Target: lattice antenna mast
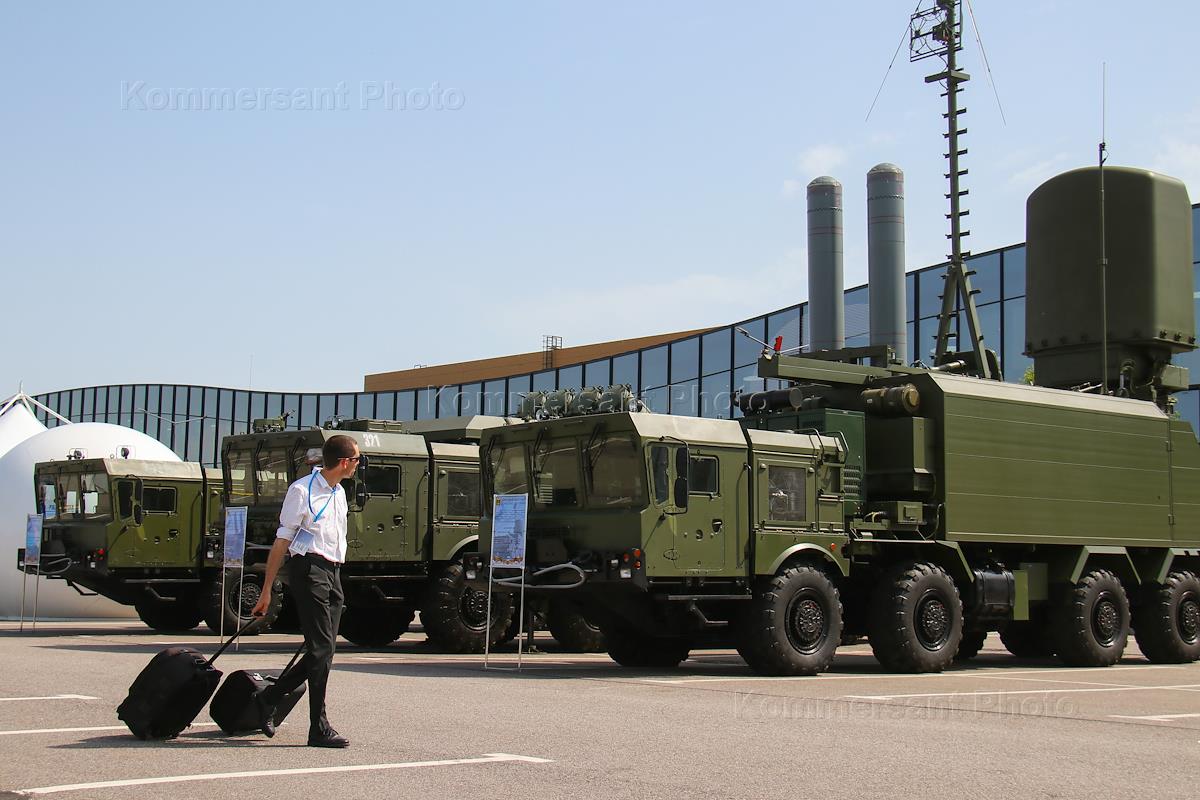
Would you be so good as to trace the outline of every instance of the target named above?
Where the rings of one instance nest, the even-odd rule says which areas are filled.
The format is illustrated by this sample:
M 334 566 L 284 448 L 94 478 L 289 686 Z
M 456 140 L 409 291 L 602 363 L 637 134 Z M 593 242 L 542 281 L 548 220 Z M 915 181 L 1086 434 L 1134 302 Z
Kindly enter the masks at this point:
M 960 128 L 960 116 L 966 113 L 966 108 L 958 108 L 958 97 L 962 84 L 970 80 L 969 74 L 957 67 L 957 54 L 961 49 L 961 0 L 934 0 L 932 7 L 917 11 L 910 19 L 910 63 L 936 56 L 944 60 L 945 70 L 925 78 L 926 83 L 942 82 L 947 103 L 947 132 L 943 134 L 947 141 L 949 193 L 945 196 L 949 200 L 950 244 L 949 263 L 945 276 L 934 358 L 937 364 L 954 359 L 948 342 L 958 299 L 967 321 L 976 370 L 983 379 L 993 377 L 974 300 L 977 290 L 971 289 L 970 278 L 974 273 L 965 269 L 964 260 L 970 253 L 962 248 L 962 240 L 971 233 L 963 228 L 962 221 L 970 212 L 961 206 L 968 190 L 961 188 L 961 178 L 969 173 L 960 167 L 960 160 L 968 151 L 960 146 L 960 138 L 967 133 L 966 127 Z

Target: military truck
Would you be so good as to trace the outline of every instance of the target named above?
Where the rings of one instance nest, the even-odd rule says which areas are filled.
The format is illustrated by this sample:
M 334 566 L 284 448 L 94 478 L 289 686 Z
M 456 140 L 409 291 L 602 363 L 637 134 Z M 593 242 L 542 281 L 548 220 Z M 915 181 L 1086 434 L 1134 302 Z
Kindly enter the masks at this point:
M 347 561 L 341 572 L 346 604 L 339 633 L 353 643 L 369 646 L 387 645 L 405 632 L 419 610 L 424 631 L 436 648 L 452 652 L 482 652 L 486 631 L 496 643 L 508 626 L 514 610 L 508 593 L 494 594 L 489 625 L 486 595 L 465 586 L 461 559 L 477 545 L 480 507 L 477 439 L 483 429 L 506 423 L 503 418 L 478 416 L 413 423 L 375 420 L 343 420 L 305 430 L 284 430 L 281 420 L 258 420 L 253 433 L 226 437 L 221 448 L 227 507 L 247 506 L 247 580 L 262 582 L 267 554 L 275 538 L 282 501 L 289 484 L 321 465 L 322 447 L 329 437 L 340 433 L 354 438 L 364 457 L 354 478 L 343 482 L 349 504 Z
M 954 353 L 931 368 L 857 363 L 863 352 L 842 351 L 799 357 L 764 351 L 758 375 L 787 385 L 739 397 L 740 420 L 683 418 L 637 411 L 628 388 L 557 393 L 542 400 L 541 419 L 484 432 L 484 493 L 529 495 L 527 592 L 569 596 L 604 632 L 612 659 L 625 666 L 675 667 L 696 647 L 734 645 L 753 671 L 771 675 L 811 675 L 827 669 L 843 636 L 866 636 L 879 663 L 892 671 L 931 672 L 976 654 L 992 630 L 1016 656 L 1056 656 L 1069 665 L 1106 667 L 1122 657 L 1131 627 L 1143 654 L 1157 664 L 1200 659 L 1200 447 L 1191 426 L 1173 413 L 1172 393 L 1188 386 L 1186 371 L 1171 362 L 1172 355 L 1195 348 L 1189 202 L 1181 182 L 1140 170 L 1107 167 L 1108 264 L 1106 293 L 1100 286 L 1095 169 L 1071 172 L 1043 184 L 1028 201 L 1027 343 L 1039 386 L 1018 385 L 974 377 L 973 351 Z M 481 553 L 489 552 L 492 520 L 481 518 Z M 468 558 L 468 575 L 483 579 L 483 557 Z M 1108 293 L 1107 330 L 1101 326 L 1100 298 Z
M 190 463 L 112 458 L 93 458 L 43 462 L 35 465 L 34 482 L 38 512 L 44 514 L 44 541 L 39 571 L 48 578 L 63 579 L 78 590 L 97 593 L 134 608 L 149 627 L 163 631 L 188 631 L 204 619 L 215 632 L 221 625 L 220 547 L 223 531 L 221 472 Z

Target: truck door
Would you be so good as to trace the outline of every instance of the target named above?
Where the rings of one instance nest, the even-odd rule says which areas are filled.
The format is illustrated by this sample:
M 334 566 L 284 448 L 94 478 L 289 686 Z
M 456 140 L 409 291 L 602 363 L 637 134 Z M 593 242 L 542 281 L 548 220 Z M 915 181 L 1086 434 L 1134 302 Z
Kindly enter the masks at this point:
M 655 502 L 663 507 L 667 524 L 671 527 L 675 569 L 684 574 L 700 575 L 721 572 L 725 567 L 727 533 L 720 481 L 720 463 L 718 454 L 701 449 L 692 449 L 686 444 L 663 443 L 651 445 L 652 490 Z
M 814 476 L 815 470 L 808 461 L 769 456 L 756 458 L 756 521 L 760 529 L 786 531 L 806 530 L 817 527 L 816 490 Z
M 153 562 L 153 545 L 147 543 L 143 526 L 144 516 L 137 498 L 137 486 L 139 482 L 132 478 L 122 478 L 115 481 L 116 501 L 114 512 L 116 521 L 108 545 L 109 552 L 108 563 L 111 567 L 139 566 Z
M 436 503 L 433 523 L 434 557 L 449 555 L 457 551 L 464 540 L 477 535 L 481 508 L 481 500 L 478 467 L 466 464 L 441 464 L 436 467 Z
M 148 564 L 156 566 L 187 567 L 193 564 L 194 551 L 189 530 L 185 530 L 187 518 L 180 514 L 179 487 L 160 483 L 135 482 L 135 505 L 139 503 L 137 484 L 141 483 L 140 502 L 143 514 L 141 533 L 144 543 L 143 551 L 148 555 Z
M 396 461 L 387 461 L 373 457 L 365 470 L 364 480 L 366 489 L 367 501 L 359 513 L 360 521 L 360 552 L 355 556 L 372 560 L 402 560 L 405 542 L 403 531 L 404 517 L 403 512 L 404 500 L 401 464 Z

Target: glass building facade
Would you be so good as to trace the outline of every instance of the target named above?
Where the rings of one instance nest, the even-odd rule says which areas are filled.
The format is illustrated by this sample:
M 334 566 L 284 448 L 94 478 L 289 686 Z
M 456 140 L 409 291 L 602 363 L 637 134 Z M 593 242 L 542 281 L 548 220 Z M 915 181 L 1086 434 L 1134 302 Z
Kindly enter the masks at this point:
M 782 335 L 785 351 L 807 343 L 807 303 L 801 303 L 698 335 L 590 362 L 473 383 L 384 392 L 304 393 L 270 392 L 190 385 L 146 384 L 97 386 L 44 393 L 36 398 L 72 422 L 107 422 L 141 430 L 172 448 L 182 459 L 216 466 L 222 437 L 249 431 L 252 420 L 291 412 L 289 428 L 304 428 L 321 424 L 333 417 L 408 420 L 475 414 L 501 415 L 515 412 L 522 396 L 529 391 L 628 383 L 655 412 L 721 418 L 739 415 L 731 401 L 735 392 L 769 388 L 757 377 L 756 362 L 762 346 L 734 330 L 741 327 L 758 340 L 770 342 Z M 1025 283 L 1025 244 L 971 256 L 968 260 L 985 343 L 1000 355 L 1005 380 L 1020 382 L 1032 361 L 1024 355 Z M 907 274 L 908 362 L 929 362 L 937 329 L 945 263 Z M 869 345 L 868 286 L 859 286 L 845 291 L 846 346 Z M 1194 383 L 1189 391 L 1176 394 L 1178 413 L 1200 431 L 1200 385 Z M 1200 289 L 1200 208 L 1193 207 L 1193 270 Z M 1200 378 L 1200 350 L 1178 358 L 1195 380 Z M 952 322 L 952 333 L 966 339 L 966 323 L 961 312 Z M 59 424 L 55 418 L 39 411 L 47 426 Z M 1200 321 L 1200 301 L 1194 300 Z

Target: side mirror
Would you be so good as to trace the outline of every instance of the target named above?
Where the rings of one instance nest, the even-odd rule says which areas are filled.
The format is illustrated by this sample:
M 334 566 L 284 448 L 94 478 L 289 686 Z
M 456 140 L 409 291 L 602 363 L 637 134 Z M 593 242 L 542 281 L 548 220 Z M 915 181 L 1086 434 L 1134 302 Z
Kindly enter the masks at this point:
M 144 511 L 142 505 L 139 503 L 134 505 L 133 512 L 133 520 L 136 526 L 140 526 L 144 523 Z
M 355 504 L 360 508 L 364 507 L 368 499 L 368 493 L 364 482 L 360 481 L 357 486 L 355 493 Z
M 689 492 L 688 479 L 686 475 L 681 475 L 676 477 L 673 489 L 673 503 L 679 511 L 687 510 Z
M 143 482 L 140 478 L 135 480 L 134 485 L 134 501 L 136 506 L 140 506 L 143 501 L 143 495 L 144 487 Z M 138 524 L 140 524 L 139 520 Z
M 360 456 L 357 467 L 357 474 L 361 477 L 365 476 L 366 470 L 369 464 L 369 457 L 366 455 L 360 452 Z
M 690 447 L 685 444 L 675 448 L 675 471 L 676 477 L 673 487 L 673 504 L 680 510 L 686 510 L 688 506 L 689 480 L 690 474 Z

